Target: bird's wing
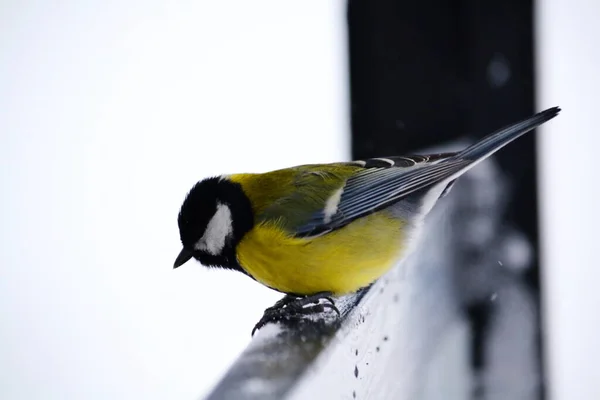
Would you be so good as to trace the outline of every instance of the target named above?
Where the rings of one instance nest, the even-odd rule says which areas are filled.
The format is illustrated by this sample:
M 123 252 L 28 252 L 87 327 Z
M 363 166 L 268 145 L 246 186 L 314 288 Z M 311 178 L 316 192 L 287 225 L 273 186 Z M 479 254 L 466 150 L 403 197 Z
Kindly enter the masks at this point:
M 426 156 L 414 156 L 379 158 L 362 161 L 356 161 L 350 164 L 361 165 L 364 169 L 354 174 L 347 179 L 344 185 L 331 195 L 324 207 L 314 213 L 304 224 L 295 227 L 294 235 L 302 237 L 307 237 L 323 234 L 338 229 L 359 218 L 389 206 L 414 192 L 450 178 L 468 166 L 473 161 L 454 158 L 454 154 L 437 154 Z
M 261 174 L 249 180 L 253 186 L 248 192 L 262 196 L 253 200 L 253 203 L 266 205 L 255 210 L 256 223 L 276 223 L 291 235 L 299 237 L 311 236 L 338 229 L 356 219 L 390 205 L 407 195 L 441 180 L 459 170 L 464 163 L 452 161 L 453 152 L 442 154 L 386 157 L 331 164 L 307 165 Z

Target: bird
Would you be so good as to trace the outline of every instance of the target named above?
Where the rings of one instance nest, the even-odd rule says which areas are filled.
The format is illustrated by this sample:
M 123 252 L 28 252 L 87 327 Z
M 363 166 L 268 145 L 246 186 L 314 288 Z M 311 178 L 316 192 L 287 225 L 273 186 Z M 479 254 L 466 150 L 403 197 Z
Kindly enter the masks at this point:
M 409 253 L 412 240 L 418 233 L 426 216 L 460 176 L 511 142 L 558 115 L 561 108 L 553 107 L 500 129 L 460 151 L 425 155 L 392 156 L 323 164 L 308 164 L 262 173 L 242 173 L 207 177 L 197 182 L 186 195 L 177 218 L 182 249 L 172 268 L 178 268 L 193 258 L 205 266 L 239 271 L 262 284 L 286 295 L 266 311 L 254 328 L 252 334 L 269 322 L 282 320 L 286 317 L 315 313 L 330 309 L 339 314 L 331 297 L 354 293 L 370 285 L 403 259 Z

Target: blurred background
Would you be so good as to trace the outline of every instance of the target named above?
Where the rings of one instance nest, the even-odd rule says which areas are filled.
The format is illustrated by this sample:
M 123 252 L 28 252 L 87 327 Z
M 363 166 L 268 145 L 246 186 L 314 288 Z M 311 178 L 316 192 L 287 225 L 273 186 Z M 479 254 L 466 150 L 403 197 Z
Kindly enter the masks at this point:
M 503 151 L 497 159 L 511 193 L 502 216 L 527 244 L 522 271 L 508 271 L 510 284 L 522 294 L 526 328 L 510 341 L 532 341 L 530 373 L 536 399 L 591 399 L 600 397 L 600 344 L 599 292 L 594 283 L 600 276 L 593 253 L 595 227 L 600 225 L 598 179 L 594 147 L 600 144 L 594 129 L 595 97 L 600 91 L 600 52 L 595 42 L 600 5 L 588 0 L 555 0 L 488 2 L 460 1 L 421 5 L 400 1 L 190 1 L 60 2 L 0 1 L 0 397 L 4 399 L 191 399 L 208 392 L 249 342 L 251 327 L 280 295 L 237 273 L 191 265 L 172 271 L 172 263 L 180 248 L 176 216 L 186 192 L 199 179 L 214 174 L 263 171 L 297 164 L 406 153 L 459 139 L 470 139 L 556 104 L 564 109 L 557 119 Z M 464 287 L 464 310 L 472 328 L 472 362 L 475 373 L 483 373 L 499 358 L 488 357 L 490 345 L 503 331 L 493 329 L 497 311 L 488 296 L 469 295 Z M 468 270 L 460 282 L 491 282 L 496 272 L 474 279 Z

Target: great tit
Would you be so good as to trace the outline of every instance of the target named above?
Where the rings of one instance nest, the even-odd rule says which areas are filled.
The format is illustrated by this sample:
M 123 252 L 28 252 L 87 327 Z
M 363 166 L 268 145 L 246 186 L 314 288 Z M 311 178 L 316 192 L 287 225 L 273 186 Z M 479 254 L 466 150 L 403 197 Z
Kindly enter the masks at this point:
M 194 258 L 207 267 L 218 267 L 240 271 L 266 286 L 289 295 L 268 309 L 255 329 L 286 314 L 316 312 L 335 307 L 329 296 L 353 293 L 377 280 L 408 253 L 410 240 L 417 232 L 424 218 L 459 176 L 512 141 L 556 116 L 561 109 L 554 107 L 492 133 L 464 150 L 453 153 L 385 157 L 337 163 L 304 165 L 257 174 L 245 173 L 206 178 L 195 184 L 184 200 L 178 216 L 178 224 L 183 247 L 174 264 L 174 269 Z M 328 299 L 331 303 L 321 304 L 319 299 Z

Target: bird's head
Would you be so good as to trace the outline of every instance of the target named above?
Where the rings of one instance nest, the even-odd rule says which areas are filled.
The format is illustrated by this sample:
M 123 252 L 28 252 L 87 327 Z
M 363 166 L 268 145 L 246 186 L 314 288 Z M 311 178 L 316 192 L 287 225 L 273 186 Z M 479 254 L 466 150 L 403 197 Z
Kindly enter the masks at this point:
M 195 185 L 185 198 L 178 216 L 178 222 L 181 240 L 183 247 L 174 264 L 174 268 L 181 266 L 193 257 L 206 266 L 214 266 L 226 268 L 239 269 L 235 255 L 235 247 L 241 239 L 253 226 L 253 213 L 249 199 L 244 193 L 240 185 L 224 177 L 216 177 L 202 180 Z

